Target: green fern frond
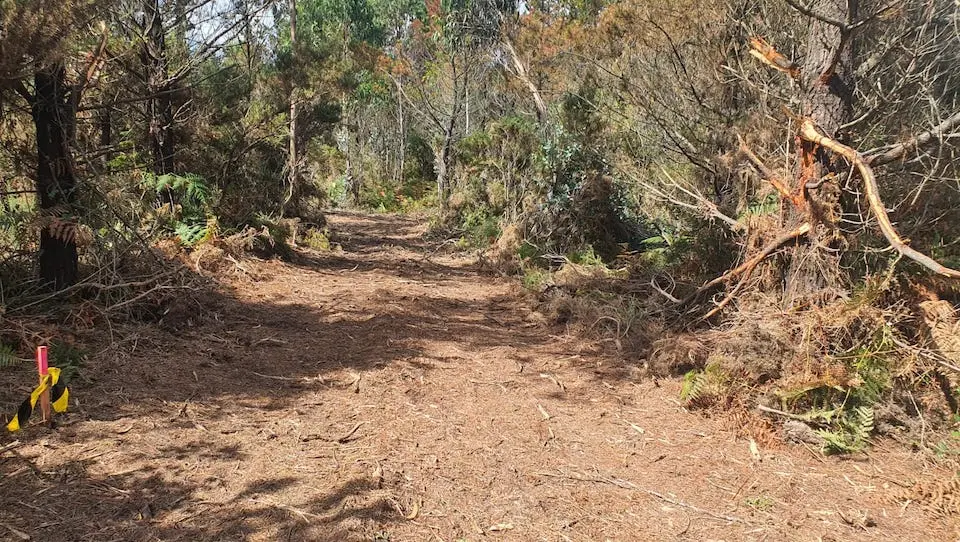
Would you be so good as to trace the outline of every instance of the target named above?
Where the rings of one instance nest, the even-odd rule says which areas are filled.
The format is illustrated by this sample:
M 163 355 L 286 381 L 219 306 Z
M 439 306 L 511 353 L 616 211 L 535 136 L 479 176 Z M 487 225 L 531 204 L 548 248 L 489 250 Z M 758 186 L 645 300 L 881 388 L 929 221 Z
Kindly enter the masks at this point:
M 681 399 L 689 403 L 694 403 L 710 399 L 722 397 L 728 390 L 730 379 L 718 363 L 710 363 L 701 371 L 694 370 L 686 373 L 681 391 Z
M 207 222 L 197 222 L 193 223 L 179 222 L 175 228 L 175 233 L 184 246 L 192 247 L 202 242 L 207 236 L 209 231 Z
M 839 453 L 843 454 L 859 452 L 866 448 L 874 429 L 875 417 L 874 408 L 867 406 L 861 406 L 850 411 L 846 419 L 841 420 L 838 429 L 834 431 L 825 429 L 816 431 L 824 440 L 824 452 L 830 454 Z
M 157 175 L 145 175 L 144 179 L 147 185 L 152 187 L 158 194 L 168 190 L 170 190 L 184 194 L 192 202 L 198 205 L 205 205 L 210 201 L 212 192 L 210 188 L 203 177 L 195 174 L 178 175 L 171 174 Z
M 2 368 L 30 361 L 24 358 L 20 358 L 17 353 L 13 348 L 3 344 L 0 344 L 0 368 Z
M 696 370 L 692 370 L 685 373 L 680 395 L 681 400 L 689 402 L 696 401 L 701 395 L 706 379 L 704 373 Z
M 66 342 L 60 341 L 54 341 L 50 346 L 50 360 L 51 364 L 61 369 L 61 379 L 66 383 L 70 383 L 79 372 L 87 357 L 86 351 Z
M 875 422 L 874 409 L 871 407 L 861 406 L 856 409 L 857 419 L 857 424 L 854 428 L 854 440 L 859 443 L 865 444 L 869 439 L 874 429 L 874 420 Z
M 817 434 L 824 440 L 823 451 L 827 454 L 838 454 L 853 453 L 861 449 L 849 439 L 848 435 L 842 432 L 838 432 L 827 430 L 817 430 Z

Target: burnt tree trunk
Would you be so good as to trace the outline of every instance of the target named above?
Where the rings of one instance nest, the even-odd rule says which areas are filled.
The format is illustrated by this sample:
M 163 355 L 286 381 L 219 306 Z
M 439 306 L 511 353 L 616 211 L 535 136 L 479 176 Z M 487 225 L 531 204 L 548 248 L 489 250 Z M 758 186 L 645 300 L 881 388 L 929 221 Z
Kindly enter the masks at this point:
M 75 201 L 76 180 L 69 143 L 75 120 L 75 111 L 71 105 L 70 93 L 65 81 L 65 69 L 60 63 L 35 73 L 35 93 L 32 110 L 35 125 L 38 156 L 37 188 L 41 210 L 53 216 L 64 214 Z M 41 231 L 39 258 L 40 279 L 47 285 L 58 290 L 76 283 L 78 275 L 78 256 L 74 227 L 56 220 Z

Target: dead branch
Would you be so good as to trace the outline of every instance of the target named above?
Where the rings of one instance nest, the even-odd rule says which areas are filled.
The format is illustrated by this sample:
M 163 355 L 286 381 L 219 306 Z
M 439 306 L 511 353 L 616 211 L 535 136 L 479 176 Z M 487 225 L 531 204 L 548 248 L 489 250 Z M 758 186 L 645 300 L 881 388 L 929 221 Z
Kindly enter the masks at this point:
M 639 491 L 668 503 L 695 511 L 716 519 L 736 523 L 749 524 L 748 522 L 740 518 L 723 514 L 716 513 L 667 496 L 659 492 L 641 487 L 629 481 L 612 477 L 590 476 L 574 473 L 574 474 L 543 472 L 536 472 L 536 476 L 557 478 L 575 481 L 605 484 L 612 485 L 618 488 Z
M 810 6 L 805 6 L 794 0 L 785 0 L 786 3 L 802 14 L 829 25 L 845 30 L 849 28 L 848 22 L 843 21 L 829 17 L 817 12 Z
M 756 266 L 777 249 L 784 244 L 791 240 L 806 234 L 811 230 L 811 223 L 805 223 L 792 230 L 783 234 L 764 247 L 761 251 L 736 268 L 706 283 L 684 299 L 682 304 L 687 304 L 701 295 L 705 292 L 730 279 L 739 275 L 744 274 L 746 279 Z
M 62 297 L 81 289 L 95 289 L 99 291 L 109 291 L 122 288 L 136 288 L 151 285 L 155 285 L 150 291 L 156 290 L 161 280 L 165 279 L 180 271 L 183 267 L 181 264 L 169 270 L 158 274 L 144 280 L 112 284 L 107 284 L 81 281 L 71 286 L 39 297 L 23 304 L 10 307 L 6 309 L 7 314 L 18 312 L 56 298 Z M 175 287 L 165 286 L 163 289 L 172 289 Z M 109 309 L 118 308 L 117 304 Z
M 788 59 L 762 38 L 758 37 L 750 37 L 751 50 L 749 51 L 750 55 L 757 59 L 764 64 L 771 68 L 789 74 L 794 80 L 799 80 L 801 74 L 799 66 L 794 62 Z
M 733 231 L 738 231 L 743 229 L 744 225 L 733 218 L 720 211 L 716 204 L 694 189 L 685 187 L 671 176 L 666 169 L 661 167 L 661 171 L 667 180 L 669 180 L 671 185 L 694 200 L 696 204 L 685 203 L 675 196 L 668 195 L 656 188 L 645 183 L 645 186 L 649 188 L 667 201 L 683 207 L 701 212 L 709 218 L 716 218 L 728 224 Z
M 960 126 L 960 110 L 935 127 L 891 148 L 880 154 L 873 154 L 877 151 L 868 151 L 864 160 L 868 166 L 875 167 L 887 164 L 902 159 L 908 154 L 924 147 L 941 142 L 954 129 Z
M 899 339 L 895 335 L 890 338 L 897 346 L 913 352 L 917 355 L 932 361 L 943 367 L 951 370 L 960 373 L 960 367 L 955 364 L 950 360 L 938 352 L 919 346 L 909 344 Z
M 547 111 L 546 105 L 539 89 L 529 76 L 528 72 L 519 55 L 509 38 L 504 37 L 503 42 L 511 58 L 515 73 L 519 80 L 528 87 L 536 106 L 538 113 L 538 120 L 545 118 Z
M 682 301 L 663 289 L 658 285 L 656 281 L 656 276 L 650 280 L 650 286 L 656 291 L 665 297 L 669 300 L 674 303 L 679 303 Z
M 779 192 L 782 198 L 789 201 L 799 208 L 804 207 L 802 195 L 792 193 L 785 183 L 756 156 L 738 133 L 737 137 L 740 145 L 740 150 L 745 156 L 764 178 L 768 182 Z
M 723 300 L 701 318 L 701 320 L 707 320 L 720 312 L 731 302 L 743 287 L 750 275 L 745 275 L 738 283 L 736 287 L 731 291 L 727 295 Z
M 811 119 L 807 118 L 802 121 L 800 135 L 806 140 L 824 147 L 842 156 L 850 162 L 859 172 L 864 184 L 866 198 L 884 236 L 890 244 L 894 248 L 902 255 L 915 261 L 936 273 L 947 277 L 960 279 L 960 271 L 949 268 L 941 264 L 930 257 L 908 246 L 895 229 L 890 220 L 885 207 L 880 197 L 875 175 L 871 167 L 859 152 L 824 135 L 818 130 Z M 960 124 L 960 113 L 955 117 Z

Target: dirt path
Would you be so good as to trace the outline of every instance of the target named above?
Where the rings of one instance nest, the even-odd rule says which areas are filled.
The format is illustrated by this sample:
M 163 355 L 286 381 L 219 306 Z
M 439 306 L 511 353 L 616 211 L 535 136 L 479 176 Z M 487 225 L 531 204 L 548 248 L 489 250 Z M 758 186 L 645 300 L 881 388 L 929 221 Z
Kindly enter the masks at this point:
M 345 541 L 508 540 L 512 541 L 777 540 L 957 540 L 957 519 L 944 519 L 918 503 L 902 506 L 892 499 L 895 488 L 921 477 L 952 477 L 899 447 L 881 445 L 866 458 L 829 460 L 798 447 L 762 448 L 759 461 L 729 425 L 685 411 L 676 400 L 680 382 L 643 380 L 576 337 L 537 324 L 512 281 L 478 274 L 467 259 L 439 255 L 420 239 L 421 226 L 399 217 L 333 214 L 332 225 L 342 235 L 343 253 L 303 254 L 295 262 L 241 263 L 252 278 L 234 280 L 221 294 L 205 296 L 202 308 L 187 301 L 157 326 L 113 330 L 116 347 L 97 355 L 73 390 L 79 404 L 56 432 L 22 434 L 23 445 L 0 456 L 0 539 L 54 541 Z

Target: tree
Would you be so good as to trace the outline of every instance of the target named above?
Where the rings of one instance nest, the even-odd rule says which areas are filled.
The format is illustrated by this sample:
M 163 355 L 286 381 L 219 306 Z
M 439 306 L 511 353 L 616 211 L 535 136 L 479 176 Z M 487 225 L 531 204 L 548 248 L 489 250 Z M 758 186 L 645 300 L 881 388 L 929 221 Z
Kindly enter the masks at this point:
M 78 276 L 77 226 L 74 207 L 78 182 L 72 151 L 76 130 L 77 105 L 88 81 L 99 65 L 104 46 L 91 52 L 88 66 L 80 72 L 82 79 L 68 84 L 63 49 L 81 25 L 98 13 L 99 3 L 91 1 L 64 2 L 57 12 L 45 9 L 42 2 L 19 2 L 3 12 L 0 27 L 0 90 L 12 90 L 29 105 L 35 131 L 36 167 L 36 189 L 40 208 L 45 216 L 41 222 L 38 263 L 40 277 L 44 284 L 55 289 L 61 289 L 76 283 Z M 25 85 L 32 71 L 33 92 Z
M 300 169 L 300 154 L 298 142 L 298 102 L 299 98 L 297 85 L 294 81 L 291 85 L 289 101 L 290 105 L 289 122 L 289 147 L 288 170 L 289 194 L 284 201 L 284 208 L 292 202 L 294 206 L 299 203 L 302 180 Z M 297 0 L 289 0 L 289 31 L 290 47 L 293 65 L 298 66 L 298 61 L 297 14 Z
M 40 241 L 39 267 L 41 279 L 55 289 L 61 289 L 76 283 L 78 276 L 78 258 L 75 225 L 68 222 L 63 222 L 55 214 L 64 214 L 63 209 L 70 209 L 76 200 L 77 181 L 70 149 L 76 120 L 70 89 L 65 81 L 65 69 L 62 64 L 56 63 L 37 71 L 35 78 L 35 92 L 32 102 L 32 113 L 35 123 L 37 147 L 37 187 L 41 209 L 54 212 L 51 223 L 41 230 Z

